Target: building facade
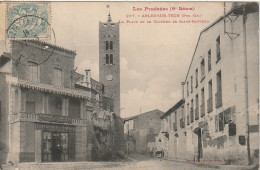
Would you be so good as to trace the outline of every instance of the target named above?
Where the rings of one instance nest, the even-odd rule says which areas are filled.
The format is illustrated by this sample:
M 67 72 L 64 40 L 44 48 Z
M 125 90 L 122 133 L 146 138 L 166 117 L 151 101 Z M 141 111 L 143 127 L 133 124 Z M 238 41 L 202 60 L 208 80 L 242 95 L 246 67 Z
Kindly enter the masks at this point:
M 259 67 L 258 63 L 259 51 L 259 39 L 258 35 L 259 25 L 259 14 L 258 4 L 254 3 L 234 3 L 232 9 L 216 21 L 201 31 L 185 80 L 182 84 L 184 102 L 180 106 L 181 113 L 167 111 L 162 118 L 163 125 L 161 131 L 165 135 L 157 136 L 165 141 L 163 146 L 166 150 L 166 156 L 176 159 L 183 159 L 189 161 L 204 162 L 208 162 L 216 164 L 238 164 L 242 165 L 251 164 L 257 164 L 259 159 L 259 82 Z M 174 118 L 176 113 L 178 119 Z
M 186 155 L 186 138 L 185 117 L 185 111 L 184 109 L 185 101 L 182 99 L 166 112 L 165 113 L 165 114 L 161 116 L 162 124 L 160 133 L 157 138 L 156 141 L 157 150 L 159 151 L 163 151 L 164 153 L 164 157 L 167 157 L 173 159 L 185 159 Z
M 0 69 L 2 74 L 1 79 L 0 103 L 1 103 L 0 141 L 1 147 L 0 151 L 2 164 L 10 161 L 14 163 L 25 162 L 73 161 L 78 161 L 91 160 L 96 147 L 101 142 L 96 138 L 110 138 L 106 140 L 112 141 L 110 130 L 113 126 L 113 117 L 111 112 L 102 109 L 103 90 L 103 85 L 90 77 L 79 74 L 74 71 L 74 60 L 77 52 L 36 40 L 12 40 L 11 53 L 5 53 L 0 57 L 1 63 Z M 93 140 L 90 134 L 100 134 L 102 130 L 103 136 L 94 135 Z M 102 114 L 101 118 L 95 117 L 95 114 Z
M 201 32 L 185 81 L 185 85 L 184 95 L 186 103 L 187 145 L 187 152 L 190 157 L 188 159 L 199 161 L 202 160 L 220 160 L 227 163 L 245 164 L 249 162 L 248 158 L 254 156 L 254 152 L 258 152 L 258 129 L 259 125 L 258 120 L 259 113 L 258 110 L 258 81 L 255 80 L 258 78 L 258 58 L 259 54 L 258 47 L 258 5 L 249 3 L 239 6 L 235 6 L 226 16 L 219 19 Z M 228 18 L 232 20 L 232 23 L 226 21 Z
M 134 153 L 132 152 L 143 153 L 147 153 L 152 152 L 155 147 L 155 138 L 159 133 L 161 125 L 160 117 L 163 113 L 163 112 L 157 109 L 152 111 L 151 111 L 138 115 L 131 117 L 125 119 L 124 129 L 125 137 L 126 149 L 128 153 Z

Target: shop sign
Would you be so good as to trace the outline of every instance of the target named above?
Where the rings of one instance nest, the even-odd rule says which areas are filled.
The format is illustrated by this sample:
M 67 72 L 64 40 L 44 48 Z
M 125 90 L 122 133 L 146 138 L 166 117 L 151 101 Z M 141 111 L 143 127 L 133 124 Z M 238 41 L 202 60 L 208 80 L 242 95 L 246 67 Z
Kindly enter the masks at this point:
M 47 114 L 39 114 L 39 121 L 47 121 L 51 122 L 64 123 L 70 123 L 71 125 L 72 121 L 72 118 L 64 116 L 55 115 Z
M 36 129 L 39 130 L 50 131 L 65 132 L 75 132 L 75 127 L 73 126 L 60 125 L 50 124 L 37 123 L 36 125 Z

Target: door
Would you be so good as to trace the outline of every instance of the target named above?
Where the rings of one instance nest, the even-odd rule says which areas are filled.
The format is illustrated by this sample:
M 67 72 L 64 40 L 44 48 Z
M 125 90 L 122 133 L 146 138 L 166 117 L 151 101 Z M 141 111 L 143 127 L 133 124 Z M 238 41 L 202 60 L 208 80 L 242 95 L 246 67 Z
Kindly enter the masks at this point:
M 42 153 L 43 161 L 46 162 L 51 162 L 51 161 L 55 162 L 64 161 L 68 161 L 69 159 L 69 142 L 68 133 L 49 132 L 43 132 Z
M 202 148 L 202 144 L 201 133 L 201 129 L 199 129 L 198 132 L 198 160 L 199 162 L 201 157 L 202 159 L 202 152 L 203 154 Z

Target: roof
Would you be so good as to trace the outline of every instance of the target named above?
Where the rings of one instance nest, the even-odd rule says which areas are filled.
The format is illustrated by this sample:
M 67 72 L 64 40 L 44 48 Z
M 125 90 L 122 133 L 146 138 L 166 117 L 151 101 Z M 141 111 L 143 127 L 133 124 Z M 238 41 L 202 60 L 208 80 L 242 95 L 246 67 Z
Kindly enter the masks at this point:
M 28 40 L 27 39 L 25 40 L 11 40 L 13 41 L 22 42 L 31 43 L 43 46 L 48 46 L 57 50 L 63 52 L 73 55 L 76 55 L 76 51 L 70 50 L 56 45 L 42 41 L 38 40 L 30 40 L 32 39 Z
M 162 114 L 165 113 L 157 109 L 143 113 L 141 113 L 141 114 L 130 117 L 123 119 L 126 121 L 134 119 L 144 115 L 145 114 L 158 113 Z
M 200 39 L 202 35 L 202 33 L 206 32 L 209 29 L 215 25 L 219 22 L 221 21 L 232 13 L 236 14 L 237 15 L 242 15 L 243 13 L 243 9 L 245 6 L 245 11 L 246 13 L 250 13 L 254 12 L 259 11 L 259 6 L 257 2 L 249 2 L 251 3 L 247 3 L 231 9 L 225 16 L 222 16 L 219 18 L 214 22 L 205 28 L 201 31 L 195 48 L 192 58 L 191 63 L 190 63 L 188 71 L 186 75 L 185 82 L 187 81 L 188 74 L 190 70 L 191 66 L 192 63 L 198 46 Z
M 182 99 L 171 108 L 166 112 L 164 112 L 166 113 L 159 118 L 162 119 L 166 117 L 171 114 L 171 113 L 175 111 L 183 104 L 184 104 L 185 100 L 183 99 Z

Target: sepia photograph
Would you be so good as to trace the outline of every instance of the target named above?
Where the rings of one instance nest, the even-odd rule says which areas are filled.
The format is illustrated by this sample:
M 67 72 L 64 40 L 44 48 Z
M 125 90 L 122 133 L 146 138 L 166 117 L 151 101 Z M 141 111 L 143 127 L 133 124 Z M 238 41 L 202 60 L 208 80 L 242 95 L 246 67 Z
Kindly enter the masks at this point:
M 4 1 L 0 2 L 0 170 L 83 170 L 87 169 L 108 170 L 197 170 L 212 169 L 235 170 L 259 170 L 259 1 L 253 1 L 139 1 Z

